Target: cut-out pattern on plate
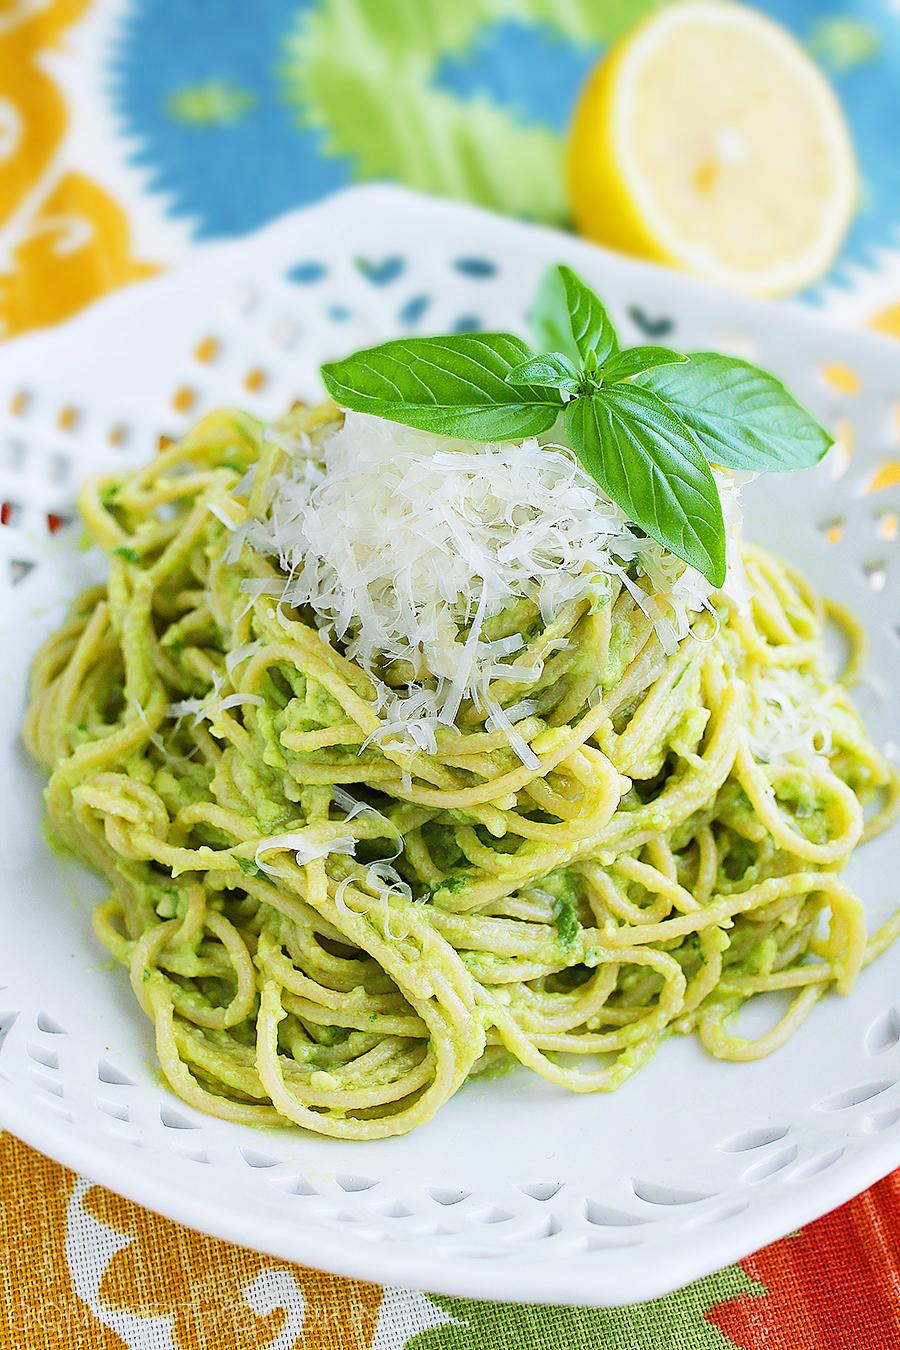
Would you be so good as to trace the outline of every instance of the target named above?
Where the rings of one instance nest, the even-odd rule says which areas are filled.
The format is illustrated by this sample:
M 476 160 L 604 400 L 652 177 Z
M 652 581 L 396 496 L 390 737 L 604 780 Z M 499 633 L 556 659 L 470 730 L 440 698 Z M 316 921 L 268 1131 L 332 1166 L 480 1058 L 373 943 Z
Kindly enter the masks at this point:
M 802 1181 L 818 1176 L 838 1163 L 845 1154 L 846 1150 L 842 1145 L 807 1159 L 792 1170 L 789 1177 L 790 1181 Z
M 890 1080 L 881 1080 L 854 1085 L 816 1103 L 815 1109 L 824 1112 L 843 1112 L 862 1104 L 887 1091 L 896 1084 Z
M 719 1143 L 718 1148 L 728 1153 L 744 1153 L 759 1149 L 783 1139 L 789 1132 L 789 1126 L 774 1125 L 759 1128 L 744 1132 Z
M 123 1072 L 107 1060 L 100 1060 L 97 1066 L 97 1077 L 103 1082 L 112 1085 L 134 1087 L 136 1083 Z
M 793 1144 L 786 1147 L 770 1153 L 748 1166 L 741 1178 L 745 1183 L 758 1184 L 783 1171 L 798 1157 L 798 1146 Z
M 865 1043 L 866 1052 L 871 1055 L 880 1055 L 900 1045 L 900 1012 L 896 1007 L 892 1007 L 874 1021 L 866 1034 Z

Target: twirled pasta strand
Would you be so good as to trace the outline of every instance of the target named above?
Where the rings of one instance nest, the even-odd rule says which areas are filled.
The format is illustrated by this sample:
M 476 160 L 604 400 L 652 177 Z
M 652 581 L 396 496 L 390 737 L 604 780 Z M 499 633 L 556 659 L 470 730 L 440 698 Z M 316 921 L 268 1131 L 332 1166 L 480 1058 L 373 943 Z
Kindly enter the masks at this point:
M 24 739 L 49 776 L 46 809 L 59 839 L 107 879 L 111 893 L 95 914 L 97 936 L 129 971 L 136 998 L 154 1024 L 159 1062 L 174 1091 L 201 1110 L 248 1124 L 292 1123 L 345 1139 L 401 1134 L 430 1118 L 471 1074 L 498 1067 L 506 1053 L 553 1083 L 581 1093 L 617 1088 L 674 1032 L 695 1031 L 719 1058 L 750 1060 L 783 1044 L 830 985 L 847 993 L 860 969 L 898 935 L 898 917 L 867 942 L 863 907 L 836 875 L 862 837 L 885 825 L 896 806 L 896 779 L 869 740 L 844 690 L 823 671 L 822 629 L 830 612 L 800 576 L 756 547 L 744 553 L 752 600 L 742 608 L 723 599 L 667 659 L 632 593 L 622 589 L 598 610 L 573 602 L 546 628 L 525 599 L 494 622 L 495 637 L 522 631 L 527 643 L 490 695 L 502 707 L 528 696 L 531 710 L 516 726 L 539 762 L 527 767 L 475 706 L 463 703 L 457 729 L 441 728 L 435 754 L 384 739 L 375 681 L 320 637 L 308 616 L 278 604 L 280 573 L 247 549 L 230 560 L 227 521 L 263 513 L 283 455 L 248 417 L 218 412 L 140 471 L 87 485 L 80 504 L 89 532 L 110 556 L 109 585 L 85 593 L 35 660 Z M 786 671 L 808 703 L 816 734 L 762 756 L 758 726 Z M 726 1022 L 750 997 L 791 990 L 789 1008 L 768 1034 L 748 1042 Z M 295 411 L 288 425 L 315 438 L 337 415 L 330 407 Z M 894 796 L 864 825 L 863 806 L 881 791 Z M 181 701 L 200 700 L 199 715 L 172 713 Z M 248 468 L 256 472 L 249 498 L 238 495 Z

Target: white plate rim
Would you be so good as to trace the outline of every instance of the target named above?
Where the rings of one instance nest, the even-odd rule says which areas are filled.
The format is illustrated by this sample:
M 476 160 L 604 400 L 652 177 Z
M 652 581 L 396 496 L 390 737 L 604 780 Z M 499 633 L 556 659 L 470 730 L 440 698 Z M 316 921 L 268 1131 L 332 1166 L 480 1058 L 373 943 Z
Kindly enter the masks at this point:
M 70 1135 L 66 1129 L 4 1091 L 0 1095 L 0 1122 L 17 1137 L 56 1160 L 161 1215 L 217 1237 L 285 1259 L 358 1278 L 492 1300 L 522 1300 L 525 1287 L 530 1302 L 595 1304 L 601 1306 L 649 1300 L 724 1266 L 843 1203 L 900 1164 L 900 1143 L 888 1132 L 819 1181 L 816 1191 L 797 1191 L 787 1223 L 779 1210 L 753 1210 L 739 1228 L 707 1230 L 679 1255 L 667 1249 L 665 1268 L 632 1273 L 627 1264 L 615 1263 L 614 1287 L 585 1288 L 585 1272 L 576 1261 L 569 1267 L 555 1262 L 546 1275 L 534 1260 L 470 1261 L 449 1268 L 447 1260 L 423 1248 L 412 1257 L 409 1244 L 381 1244 L 357 1248 L 347 1235 L 304 1225 L 293 1217 L 282 1222 L 236 1213 L 225 1203 L 195 1202 L 188 1188 L 150 1176 L 89 1140 Z M 436 211 L 454 216 L 474 237 L 483 222 L 557 241 L 560 253 L 571 259 L 597 259 L 594 247 L 551 230 L 504 221 L 488 212 L 455 203 L 435 203 L 399 188 L 366 186 L 346 190 L 313 207 L 297 211 L 258 232 L 257 239 L 284 228 L 290 219 L 301 230 L 307 217 L 340 219 L 344 211 Z M 54 342 L 95 314 L 135 303 L 137 285 L 104 299 L 88 313 L 44 333 L 30 335 L 9 346 L 39 348 L 47 340 Z M 646 264 L 616 259 L 614 265 L 664 278 L 668 289 L 721 296 L 720 292 Z M 888 339 L 863 333 L 853 337 L 857 347 L 878 361 L 895 356 Z M 199 253 L 198 265 L 239 255 L 248 239 L 206 246 Z M 782 308 L 797 328 L 820 331 L 823 322 L 794 306 Z M 194 270 L 191 262 L 139 287 L 178 286 L 181 276 Z M 741 300 L 734 303 L 761 313 L 766 307 L 757 302 Z

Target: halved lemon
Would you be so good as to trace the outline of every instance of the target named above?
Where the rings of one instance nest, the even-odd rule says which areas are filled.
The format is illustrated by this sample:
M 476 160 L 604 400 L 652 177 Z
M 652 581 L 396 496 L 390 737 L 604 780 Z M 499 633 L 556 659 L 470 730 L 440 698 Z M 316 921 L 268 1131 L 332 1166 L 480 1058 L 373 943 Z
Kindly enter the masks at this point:
M 800 288 L 823 275 L 839 249 L 857 203 L 857 175 L 852 142 L 840 107 L 824 76 L 785 29 L 753 10 L 726 0 L 686 0 L 652 15 L 614 46 L 591 75 L 576 108 L 569 141 L 569 179 L 576 226 L 588 237 L 630 253 L 662 261 L 746 292 L 773 296 Z

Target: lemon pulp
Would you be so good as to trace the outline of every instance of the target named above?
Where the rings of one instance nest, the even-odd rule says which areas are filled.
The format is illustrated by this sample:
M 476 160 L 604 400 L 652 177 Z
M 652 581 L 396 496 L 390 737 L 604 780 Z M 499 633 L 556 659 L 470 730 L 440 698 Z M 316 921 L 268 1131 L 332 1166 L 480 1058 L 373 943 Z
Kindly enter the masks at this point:
M 717 0 L 689 0 L 653 15 L 616 45 L 591 76 L 575 111 L 569 145 L 569 177 L 575 222 L 585 235 L 628 252 L 663 261 L 745 291 L 773 295 L 798 288 L 821 276 L 840 247 L 856 203 L 856 172 L 852 145 L 841 110 L 827 82 L 805 53 L 782 28 L 752 10 Z

